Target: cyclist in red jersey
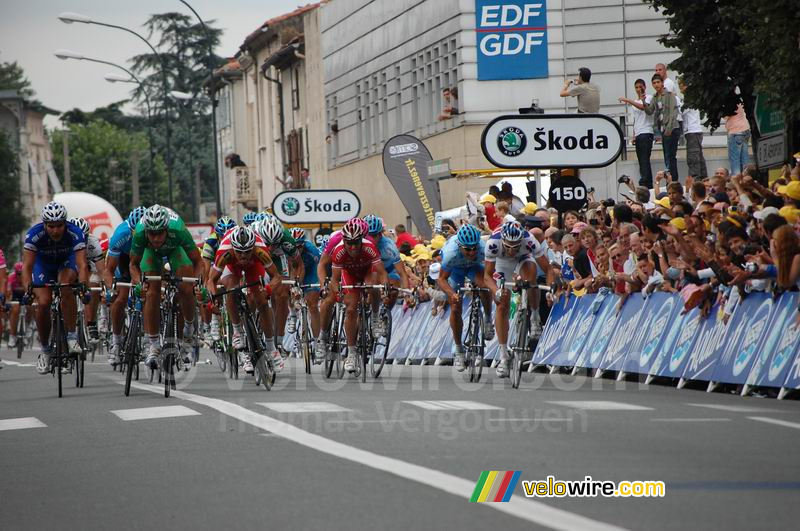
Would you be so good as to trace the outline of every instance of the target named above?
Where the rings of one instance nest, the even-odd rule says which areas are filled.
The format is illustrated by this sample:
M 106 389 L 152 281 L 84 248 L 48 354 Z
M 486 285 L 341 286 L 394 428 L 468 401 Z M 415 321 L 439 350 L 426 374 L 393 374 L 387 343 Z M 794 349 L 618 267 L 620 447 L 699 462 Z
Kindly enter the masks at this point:
M 363 220 L 354 217 L 346 223 L 342 230 L 342 241 L 333 251 L 331 256 L 333 269 L 329 287 L 332 293 L 336 294 L 340 289 L 340 285 L 371 284 L 379 283 L 385 285 L 388 281 L 388 276 L 381 259 L 380 253 L 372 242 L 364 239 L 366 233 Z M 357 289 L 343 289 L 344 301 L 346 308 L 344 327 L 347 339 L 348 355 L 345 361 L 345 369 L 349 372 L 354 372 L 357 363 L 356 350 L 356 343 L 359 327 L 357 309 L 359 294 Z
M 214 263 L 211 268 L 209 287 L 210 291 L 215 294 L 218 280 L 228 290 L 237 287 L 244 276 L 246 284 L 258 282 L 268 273 L 272 282 L 263 288 L 259 285 L 249 287 L 248 300 L 251 308 L 260 310 L 260 323 L 266 339 L 265 343 L 267 351 L 271 353 L 278 370 L 283 368 L 284 362 L 274 344 L 274 330 L 271 313 L 267 303 L 273 289 L 280 285 L 281 277 L 268 252 L 265 243 L 250 229 L 241 225 L 229 231 L 222 240 L 216 253 Z M 226 305 L 233 327 L 233 345 L 239 352 L 247 347 L 241 317 L 232 297 L 226 297 Z M 245 355 L 242 364 L 245 372 L 253 374 L 253 366 L 250 357 Z

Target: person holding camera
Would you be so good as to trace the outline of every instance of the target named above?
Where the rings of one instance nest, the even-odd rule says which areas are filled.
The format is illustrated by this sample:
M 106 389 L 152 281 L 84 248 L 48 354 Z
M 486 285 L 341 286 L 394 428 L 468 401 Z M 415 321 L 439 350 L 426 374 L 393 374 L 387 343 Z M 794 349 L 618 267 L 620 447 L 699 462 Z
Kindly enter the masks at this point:
M 585 67 L 579 68 L 579 76 L 574 80 L 565 80 L 564 86 L 560 93 L 560 97 L 577 97 L 578 113 L 598 113 L 600 106 L 600 94 L 599 87 L 590 82 L 591 76 L 591 70 Z

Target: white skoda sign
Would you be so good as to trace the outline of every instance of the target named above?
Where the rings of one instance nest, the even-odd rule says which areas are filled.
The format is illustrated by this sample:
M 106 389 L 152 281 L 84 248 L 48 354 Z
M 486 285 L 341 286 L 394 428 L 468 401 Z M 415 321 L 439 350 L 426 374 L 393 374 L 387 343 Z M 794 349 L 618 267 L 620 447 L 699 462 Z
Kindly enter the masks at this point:
M 574 168 L 607 166 L 618 158 L 624 146 L 624 137 L 619 125 L 611 118 L 598 114 L 550 115 L 533 114 L 500 116 L 488 124 L 482 133 L 482 150 L 488 161 L 500 168 L 554 168 L 567 167 Z
M 348 190 L 296 190 L 283 192 L 275 196 L 272 203 L 272 209 L 275 216 L 286 225 L 313 223 L 342 223 L 353 217 L 358 216 L 360 209 L 360 200 L 356 194 Z

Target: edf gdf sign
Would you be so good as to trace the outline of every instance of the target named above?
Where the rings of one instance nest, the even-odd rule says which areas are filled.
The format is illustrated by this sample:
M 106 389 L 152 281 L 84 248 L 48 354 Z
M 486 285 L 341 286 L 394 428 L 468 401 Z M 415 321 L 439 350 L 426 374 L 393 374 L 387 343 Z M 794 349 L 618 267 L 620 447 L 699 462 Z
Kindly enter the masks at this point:
M 548 77 L 547 27 L 546 0 L 476 0 L 476 19 L 478 80 L 496 80 L 542 78 Z
M 314 223 L 342 223 L 353 217 L 359 216 L 360 208 L 360 201 L 356 194 L 348 190 L 296 190 L 283 192 L 275 196 L 272 203 L 273 214 L 282 222 L 288 225 Z

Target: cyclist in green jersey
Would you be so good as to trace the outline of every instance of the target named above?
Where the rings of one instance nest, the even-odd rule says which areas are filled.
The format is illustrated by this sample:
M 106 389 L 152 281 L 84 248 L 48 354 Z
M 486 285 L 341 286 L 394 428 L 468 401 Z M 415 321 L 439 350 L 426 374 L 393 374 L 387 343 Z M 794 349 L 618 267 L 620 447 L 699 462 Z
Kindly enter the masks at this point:
M 142 277 L 149 275 L 162 275 L 164 271 L 164 263 L 167 261 L 174 276 L 203 278 L 203 265 L 200 252 L 184 223 L 176 213 L 160 205 L 152 205 L 145 213 L 134 232 L 130 253 L 130 271 L 137 295 L 142 293 Z M 160 353 L 159 335 L 160 323 L 159 305 L 160 301 L 161 281 L 147 283 L 147 292 L 155 295 L 146 297 L 144 308 L 144 330 L 148 337 L 150 346 L 146 364 L 151 365 L 157 360 Z M 190 341 L 194 335 L 195 298 L 193 284 L 182 282 L 179 286 L 179 302 L 184 321 L 184 341 Z

